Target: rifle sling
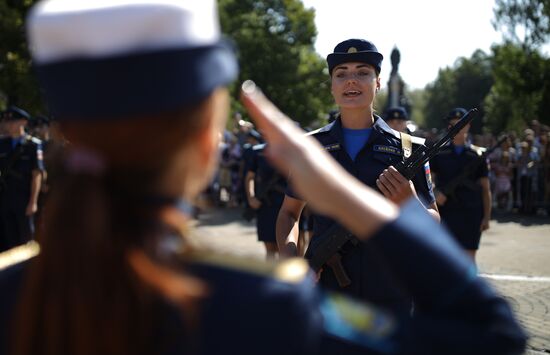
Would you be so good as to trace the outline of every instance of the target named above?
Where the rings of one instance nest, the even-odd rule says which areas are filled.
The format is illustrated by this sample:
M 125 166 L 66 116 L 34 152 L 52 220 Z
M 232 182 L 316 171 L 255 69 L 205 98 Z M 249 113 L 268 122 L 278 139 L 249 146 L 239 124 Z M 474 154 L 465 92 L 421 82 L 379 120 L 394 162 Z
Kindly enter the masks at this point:
M 411 156 L 412 152 L 412 139 L 410 135 L 406 133 L 400 132 L 401 138 L 401 142 L 404 158 L 407 159 Z

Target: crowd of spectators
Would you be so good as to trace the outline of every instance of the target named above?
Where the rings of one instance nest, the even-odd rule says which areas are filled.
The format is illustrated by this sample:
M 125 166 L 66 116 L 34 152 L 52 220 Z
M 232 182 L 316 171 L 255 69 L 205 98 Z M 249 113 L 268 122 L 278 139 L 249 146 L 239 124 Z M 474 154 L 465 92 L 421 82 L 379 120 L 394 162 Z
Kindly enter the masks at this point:
M 550 215 L 550 127 L 542 124 L 536 120 L 532 120 L 520 135 L 512 131 L 496 135 L 489 133 L 471 135 L 471 144 L 489 149 L 496 148 L 487 156 L 490 168 L 490 179 L 493 198 L 493 204 L 497 211 L 513 212 L 528 214 Z M 420 135 L 430 140 L 434 140 L 442 134 L 436 130 L 426 132 L 415 132 L 415 135 Z
M 533 120 L 521 134 L 510 132 L 497 135 L 489 133 L 471 135 L 471 144 L 489 149 L 495 148 L 487 157 L 490 164 L 490 178 L 494 207 L 497 211 L 529 214 L 550 215 L 550 131 L 550 127 Z M 218 172 L 209 189 L 209 196 L 220 206 L 236 207 L 245 204 L 243 185 L 245 164 L 243 157 L 245 150 L 262 141 L 251 122 L 243 120 L 240 114 L 235 114 L 231 129 L 225 130 L 220 147 L 221 160 Z M 429 131 L 418 130 L 413 134 L 433 141 L 445 133 L 434 129 Z

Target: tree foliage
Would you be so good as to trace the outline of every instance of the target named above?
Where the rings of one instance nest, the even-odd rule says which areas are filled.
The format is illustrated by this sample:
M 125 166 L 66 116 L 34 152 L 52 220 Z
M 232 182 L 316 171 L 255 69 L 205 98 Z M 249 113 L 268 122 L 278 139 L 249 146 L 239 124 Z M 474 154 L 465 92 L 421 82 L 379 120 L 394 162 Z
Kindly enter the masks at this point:
M 237 44 L 240 72 L 238 83 L 248 79 L 254 80 L 279 107 L 292 118 L 305 126 L 316 120 L 325 118 L 332 102 L 325 62 L 315 51 L 313 46 L 316 34 L 313 9 L 305 9 L 300 0 L 268 0 L 264 1 L 246 0 L 218 0 L 222 31 Z M 240 104 L 235 99 L 232 104 L 234 110 L 241 110 Z M 235 87 L 233 92 L 237 94 Z
M 536 51 L 526 51 L 520 46 L 509 43 L 507 44 L 493 47 L 493 75 L 496 81 L 486 99 L 487 115 L 489 125 L 494 131 L 515 130 L 520 130 L 531 120 L 538 119 L 546 123 L 550 122 L 547 100 L 550 92 L 550 61 L 544 58 Z
M 506 40 L 515 44 L 520 45 L 525 49 L 532 50 L 547 42 L 550 38 L 550 0 L 496 0 L 495 2 L 493 27 L 496 29 L 501 29 Z
M 479 118 L 483 116 L 483 103 L 486 96 L 490 90 L 493 83 L 491 68 L 491 58 L 481 50 L 477 50 L 470 58 L 459 58 L 455 63 L 453 67 L 440 69 L 438 76 L 434 82 L 426 87 L 426 92 L 425 125 L 429 127 L 435 127 L 439 128 L 444 127 L 444 123 L 443 119 L 452 108 L 457 107 L 463 107 L 467 109 L 475 107 L 481 110 L 481 114 L 473 123 L 473 131 L 480 131 L 482 120 Z
M 30 60 L 27 43 L 25 36 L 24 20 L 29 9 L 36 0 L 8 0 L 4 1 L 0 1 L 0 109 L 5 106 L 10 104 L 17 105 L 33 113 L 44 111 L 37 84 L 31 69 Z

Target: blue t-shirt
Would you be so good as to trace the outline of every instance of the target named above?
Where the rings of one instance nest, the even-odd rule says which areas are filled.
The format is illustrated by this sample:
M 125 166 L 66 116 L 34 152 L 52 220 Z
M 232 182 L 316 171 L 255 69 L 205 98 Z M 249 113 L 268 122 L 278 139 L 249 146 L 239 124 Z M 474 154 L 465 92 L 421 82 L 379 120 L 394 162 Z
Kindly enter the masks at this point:
M 372 128 L 360 129 L 355 129 L 343 128 L 343 134 L 345 143 L 345 147 L 347 152 L 350 157 L 354 160 L 359 152 L 363 147 L 368 140 L 371 134 Z

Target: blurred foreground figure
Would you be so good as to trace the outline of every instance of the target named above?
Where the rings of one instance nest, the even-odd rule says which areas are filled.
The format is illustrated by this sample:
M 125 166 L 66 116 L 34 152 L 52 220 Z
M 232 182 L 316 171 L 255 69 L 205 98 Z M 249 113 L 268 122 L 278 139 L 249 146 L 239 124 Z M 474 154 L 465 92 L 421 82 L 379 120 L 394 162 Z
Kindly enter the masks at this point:
M 413 200 L 401 210 L 348 175 L 249 84 L 242 99 L 268 139 L 268 154 L 281 171 L 292 168 L 294 188 L 311 202 L 311 207 L 340 221 L 361 238 L 370 239 L 427 311 L 412 321 L 401 321 L 403 315 L 387 313 L 318 289 L 303 259 L 290 259 L 280 263 L 252 262 L 192 249 L 186 241 L 186 222 L 191 216 L 191 202 L 211 180 L 218 155 L 218 141 L 228 115 L 229 102 L 226 87 L 238 74 L 234 53 L 220 40 L 214 1 L 119 1 L 83 2 L 61 1 L 40 2 L 31 12 L 28 25 L 32 54 L 49 104 L 69 142 L 60 183 L 49 198 L 39 248 L 33 243 L 0 256 L 0 353 L 25 354 L 347 354 L 407 353 L 521 354 L 526 338 L 514 319 L 506 302 L 477 277 L 472 265 L 424 210 Z M 281 329 L 289 330 L 282 338 Z

